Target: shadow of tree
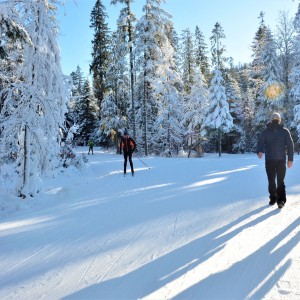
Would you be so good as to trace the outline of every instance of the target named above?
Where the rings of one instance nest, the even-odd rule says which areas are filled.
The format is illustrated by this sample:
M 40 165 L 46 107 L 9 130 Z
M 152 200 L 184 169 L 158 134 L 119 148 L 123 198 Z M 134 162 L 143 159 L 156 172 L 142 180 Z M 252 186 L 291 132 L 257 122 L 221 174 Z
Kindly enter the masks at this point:
M 194 299 L 198 298 L 207 299 L 244 299 L 248 296 L 252 299 L 262 299 L 273 287 L 278 281 L 290 265 L 289 260 L 277 270 L 275 269 L 285 257 L 299 242 L 300 232 L 295 235 L 286 243 L 279 248 L 273 251 L 279 243 L 295 229 L 300 225 L 300 218 L 298 218 L 279 234 L 255 252 L 243 260 L 236 263 L 231 267 L 225 271 L 214 274 L 210 276 L 176 296 L 174 299 Z
M 205 261 L 224 248 L 226 242 L 227 242 L 246 228 L 251 227 L 278 213 L 274 210 L 261 214 L 267 207 L 261 207 L 242 216 L 232 222 L 173 251 L 153 260 L 137 269 L 120 277 L 107 280 L 80 290 L 64 298 L 65 299 L 136 299 L 144 297 L 163 287 Z M 230 290 L 228 292 L 231 299 L 244 297 L 264 279 L 277 264 L 278 259 L 283 258 L 291 249 L 295 243 L 294 237 L 286 246 L 281 248 L 280 255 L 277 251 L 270 256 L 270 251 L 277 245 L 280 240 L 298 225 L 299 219 L 286 229 L 275 240 L 268 243 L 261 249 L 246 259 L 244 263 L 238 263 L 228 270 L 223 272 L 209 277 L 203 281 L 178 295 L 177 299 L 200 298 L 223 298 L 223 291 L 222 290 L 224 286 Z M 241 277 L 241 273 L 250 268 L 250 275 L 251 287 L 250 291 L 248 289 L 249 283 L 242 285 L 240 291 L 236 283 L 238 281 L 245 280 L 244 276 Z M 264 260 L 271 257 L 272 261 L 260 272 L 261 256 Z M 238 227 L 237 225 L 248 220 L 250 217 L 252 220 Z M 260 214 L 259 216 L 253 219 L 256 214 Z M 244 275 L 248 277 L 248 272 Z M 261 276 L 256 276 L 258 272 Z

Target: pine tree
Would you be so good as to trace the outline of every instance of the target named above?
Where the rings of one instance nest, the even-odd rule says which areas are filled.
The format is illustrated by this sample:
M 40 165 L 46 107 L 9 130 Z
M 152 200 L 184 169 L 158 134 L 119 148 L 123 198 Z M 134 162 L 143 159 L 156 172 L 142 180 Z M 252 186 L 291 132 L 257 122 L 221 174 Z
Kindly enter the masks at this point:
M 254 39 L 252 43 L 252 57 L 253 59 L 251 64 L 251 68 L 249 82 L 249 88 L 248 95 L 255 100 L 255 109 L 258 109 L 261 105 L 260 99 L 259 95 L 263 85 L 264 84 L 263 73 L 264 66 L 262 60 L 262 52 L 266 42 L 267 31 L 267 27 L 264 22 L 264 14 L 262 11 L 259 16 L 260 20 L 260 25 L 255 35 Z M 266 119 L 264 115 L 258 117 L 257 113 L 255 119 L 253 120 L 256 131 L 260 131 L 261 127 L 261 123 Z
M 127 46 L 129 51 L 129 67 L 130 79 L 131 101 L 131 121 L 133 134 L 133 138 L 136 139 L 136 128 L 135 95 L 135 87 L 134 64 L 134 57 L 133 53 L 134 39 L 134 22 L 137 20 L 131 9 L 131 3 L 133 3 L 133 0 L 112 0 L 111 3 L 114 4 L 118 3 L 122 3 L 126 5 L 121 11 L 118 23 L 119 30 L 122 30 L 124 34 L 124 39 L 126 39 Z
M 72 96 L 69 103 L 69 108 L 67 116 L 66 115 L 67 127 L 69 128 L 75 124 L 78 124 L 79 106 L 80 99 L 83 97 L 83 88 L 85 80 L 83 73 L 81 69 L 78 65 L 76 71 L 71 73 L 70 75 L 72 79 L 72 88 L 71 90 Z
M 91 23 L 90 27 L 94 29 L 94 37 L 92 41 L 93 48 L 92 55 L 92 61 L 90 65 L 90 71 L 93 76 L 93 84 L 95 96 L 98 102 L 98 106 L 100 107 L 104 97 L 105 92 L 107 91 L 106 74 L 108 66 L 109 60 L 109 45 L 110 41 L 109 32 L 108 26 L 105 20 L 107 17 L 105 6 L 103 5 L 101 0 L 97 0 L 92 10 L 91 15 Z
M 119 26 L 117 31 L 113 33 L 111 40 L 111 62 L 109 65 L 107 72 L 107 82 L 109 87 L 109 91 L 105 93 L 104 102 L 101 106 L 100 123 L 101 131 L 104 139 L 109 139 L 115 141 L 117 150 L 119 145 L 118 140 L 120 133 L 123 128 L 129 128 L 129 123 L 130 113 L 129 109 L 130 105 L 130 83 L 128 75 L 128 66 L 126 58 L 126 55 L 128 51 L 127 46 L 124 42 L 124 33 Z
M 300 3 L 298 6 L 298 10 L 294 19 L 294 27 L 296 34 L 293 45 L 293 53 L 294 51 L 293 60 L 293 64 L 289 79 L 291 83 L 290 97 L 294 105 L 294 120 L 293 125 L 296 129 L 298 134 L 298 144 L 300 140 Z
M 208 93 L 208 88 L 203 75 L 199 67 L 199 71 L 195 74 L 195 84 L 191 87 L 191 91 L 185 102 L 184 107 L 184 114 L 182 123 L 184 124 L 187 129 L 186 135 L 188 136 L 191 145 L 198 142 L 203 136 L 203 125 L 205 117 L 205 112 L 207 111 L 209 102 L 208 101 L 209 91 Z
M 155 90 L 158 106 L 158 116 L 154 123 L 152 134 L 154 137 L 156 150 L 157 148 L 160 152 L 162 146 L 164 151 L 168 155 L 172 152 L 174 148 L 178 149 L 182 141 L 183 132 L 181 127 L 182 113 L 181 109 L 182 105 L 182 96 L 180 90 L 182 90 L 183 84 L 180 75 L 176 70 L 174 54 L 174 49 L 170 41 L 167 37 L 161 45 L 162 55 L 161 62 L 157 67 L 157 78 L 155 86 Z M 172 30 L 172 26 L 164 29 L 167 30 Z M 166 37 L 170 36 L 166 31 Z
M 233 146 L 231 150 L 235 152 L 244 149 L 244 147 L 241 143 L 241 137 L 244 135 L 242 125 L 243 118 L 242 105 L 242 96 L 240 88 L 236 79 L 234 78 L 237 76 L 232 66 L 230 70 L 226 75 L 225 85 L 226 95 L 230 110 L 230 113 L 233 119 L 234 128 L 231 132 L 230 136 L 228 139 L 229 147 Z
M 66 79 L 62 74 L 60 64 L 60 53 L 57 41 L 57 33 L 55 20 L 56 1 L 28 0 L 24 2 L 13 2 L 21 17 L 22 22 L 33 44 L 24 44 L 24 60 L 15 75 L 18 79 L 16 84 L 6 89 L 7 95 L 1 113 L 1 136 L 3 144 L 17 145 L 18 157 L 16 161 L 16 171 L 18 175 L 17 191 L 20 196 L 25 197 L 29 195 L 33 196 L 39 191 L 38 178 L 42 173 L 57 166 L 57 159 L 60 149 L 60 132 L 64 125 L 66 109 L 66 102 L 69 96 Z
M 217 131 L 218 137 L 218 148 L 219 156 L 221 156 L 221 143 L 222 133 L 228 133 L 233 127 L 233 120 L 230 111 L 228 101 L 226 95 L 223 76 L 222 75 L 222 69 L 224 72 L 226 59 L 224 56 L 225 48 L 222 44 L 222 40 L 225 36 L 222 26 L 218 23 L 216 23 L 212 32 L 213 34 L 210 39 L 212 45 L 211 49 L 212 55 L 212 63 L 214 67 L 213 76 L 211 81 L 209 90 L 210 94 L 209 98 L 210 102 L 206 117 L 206 119 L 204 123 L 206 127 L 211 128 Z
M 197 67 L 200 67 L 200 69 L 206 81 L 207 79 L 208 81 L 209 72 L 210 74 L 209 65 L 209 60 L 207 54 L 207 47 L 203 33 L 201 31 L 198 26 L 196 26 L 195 33 L 195 39 L 194 43 L 195 47 L 195 63 Z
M 288 12 L 280 12 L 279 19 L 279 23 L 277 26 L 277 36 L 276 34 L 277 47 L 279 50 L 280 58 L 279 56 L 282 72 L 281 78 L 286 89 L 285 96 L 283 100 L 283 105 L 286 109 L 285 113 L 283 117 L 285 120 L 285 125 L 289 127 L 293 120 L 293 101 L 290 101 L 290 92 L 291 84 L 289 78 L 289 74 L 291 73 L 293 58 L 293 43 L 295 34 L 295 30 L 293 24 L 293 19 L 289 18 Z
M 285 88 L 283 84 L 280 79 L 280 75 L 279 62 L 277 58 L 276 51 L 276 45 L 272 35 L 271 30 L 267 27 L 265 38 L 265 40 L 261 49 L 261 62 L 263 66 L 261 72 L 262 77 L 263 75 L 263 83 L 258 93 L 258 99 L 259 106 L 257 106 L 256 121 L 256 125 L 261 127 L 265 126 L 265 122 L 266 118 L 271 115 L 273 111 L 278 111 L 282 112 L 283 103 L 283 99 L 285 94 Z
M 97 106 L 96 99 L 91 88 L 89 80 L 87 79 L 84 84 L 83 89 L 83 96 L 79 102 L 79 106 L 78 125 L 79 125 L 78 134 L 80 135 L 81 143 L 85 145 L 89 139 L 94 139 L 96 133 L 94 132 L 97 130 L 98 120 L 99 107 Z
M 31 38 L 26 30 L 22 24 L 22 21 L 15 7 L 15 3 L 11 0 L 10 2 L 0 3 L 0 70 L 1 68 L 0 77 L 0 114 L 7 96 L 7 92 L 3 92 L 6 88 L 17 82 L 16 81 L 15 74 L 24 60 L 23 55 L 22 49 L 24 44 L 28 44 L 32 46 Z
M 174 65 L 172 68 L 174 68 L 176 72 L 180 72 L 180 40 L 176 31 L 173 24 L 171 22 L 169 30 L 167 30 L 166 35 L 167 33 L 167 37 L 173 49 Z
M 222 73 L 225 69 L 225 63 L 227 59 L 226 59 L 224 55 L 226 51 L 225 47 L 222 43 L 222 39 L 226 37 L 224 33 L 224 31 L 220 23 L 217 22 L 214 27 L 212 31 L 212 36 L 210 37 L 211 43 L 212 66 L 214 69 L 216 68 L 222 71 Z
M 204 124 L 205 127 L 211 128 L 217 131 L 218 135 L 218 148 L 219 156 L 221 156 L 221 133 L 228 133 L 232 129 L 233 125 L 233 120 L 229 109 L 229 105 L 227 101 L 224 84 L 224 80 L 222 76 L 221 71 L 216 68 L 213 72 L 213 78 L 211 82 L 209 90 L 210 94 L 209 98 L 210 102 L 206 118 Z
M 140 126 L 142 126 L 143 138 L 143 147 L 146 155 L 148 155 L 149 145 L 153 148 L 154 142 L 148 132 L 152 132 L 155 121 L 157 118 L 159 106 L 157 100 L 156 87 L 159 80 L 158 67 L 164 60 L 162 49 L 168 39 L 166 32 L 166 28 L 170 28 L 170 15 L 163 10 L 160 6 L 162 0 L 147 0 L 143 10 L 145 15 L 137 22 L 136 31 L 136 46 L 135 53 L 137 60 L 136 71 L 137 69 L 139 83 L 138 90 L 140 94 L 141 103 L 138 104 L 140 117 L 139 118 Z
M 182 51 L 181 49 L 182 65 L 182 74 L 184 85 L 185 90 L 187 94 L 189 94 L 191 89 L 191 86 L 194 84 L 196 68 L 195 51 L 194 47 L 193 38 L 191 33 L 189 29 L 187 29 L 182 32 L 181 39 Z

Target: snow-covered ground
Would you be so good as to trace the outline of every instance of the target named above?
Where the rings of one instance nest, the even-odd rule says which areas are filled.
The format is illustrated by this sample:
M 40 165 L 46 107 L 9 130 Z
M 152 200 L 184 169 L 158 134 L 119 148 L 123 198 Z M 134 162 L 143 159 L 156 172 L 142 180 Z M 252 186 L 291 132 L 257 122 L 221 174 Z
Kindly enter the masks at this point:
M 135 177 L 128 176 L 124 178 L 122 172 L 122 156 L 96 151 L 94 155 L 90 155 L 88 165 L 82 170 L 66 170 L 59 177 L 44 180 L 44 192 L 34 199 L 21 200 L 0 191 L 2 210 L 0 216 L 0 299 L 201 299 L 300 299 L 300 219 L 299 215 L 300 201 L 300 160 L 296 155 L 293 169 L 288 169 L 286 179 L 288 203 L 282 210 L 268 205 L 267 182 L 263 160 L 258 160 L 255 154 L 235 155 L 223 155 L 222 159 L 213 154 L 200 159 L 170 158 L 142 158 L 150 169 L 134 157 Z

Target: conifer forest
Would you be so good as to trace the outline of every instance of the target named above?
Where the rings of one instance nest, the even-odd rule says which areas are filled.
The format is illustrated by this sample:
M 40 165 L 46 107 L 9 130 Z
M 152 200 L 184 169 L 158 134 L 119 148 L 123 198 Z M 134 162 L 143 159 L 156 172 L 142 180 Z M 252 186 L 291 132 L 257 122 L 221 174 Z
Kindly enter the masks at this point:
M 137 144 L 137 150 L 140 155 L 176 156 L 182 149 L 192 155 L 201 157 L 205 152 L 234 153 L 255 152 L 258 135 L 270 120 L 271 114 L 275 111 L 280 113 L 285 126 L 290 129 L 297 150 L 300 136 L 300 4 L 297 14 L 292 16 L 285 12 L 280 13 L 276 30 L 272 31 L 265 21 L 263 11 L 259 17 L 257 30 L 251 43 L 252 61 L 246 64 L 234 65 L 233 60 L 226 51 L 226 33 L 217 19 L 210 36 L 204 36 L 200 26 L 176 32 L 171 15 L 161 7 L 163 0 L 144 0 L 143 14 L 138 18 L 132 8 L 132 0 L 112 0 L 110 4 L 122 6 L 116 24 L 116 30 L 112 31 L 108 26 L 106 9 L 101 0 L 96 0 L 90 15 L 90 24 L 93 34 L 89 81 L 79 65 L 71 74 L 63 74 L 60 63 L 60 51 L 58 43 L 59 28 L 57 18 L 57 6 L 61 4 L 59 0 L 1 0 L 0 8 L 0 177 L 9 177 L 7 166 L 14 166 L 14 171 L 18 176 L 17 188 L 19 196 L 34 195 L 41 174 L 62 165 L 81 164 L 81 159 L 72 152 L 72 147 L 86 145 L 91 138 L 97 146 L 118 148 L 121 137 L 126 127 Z

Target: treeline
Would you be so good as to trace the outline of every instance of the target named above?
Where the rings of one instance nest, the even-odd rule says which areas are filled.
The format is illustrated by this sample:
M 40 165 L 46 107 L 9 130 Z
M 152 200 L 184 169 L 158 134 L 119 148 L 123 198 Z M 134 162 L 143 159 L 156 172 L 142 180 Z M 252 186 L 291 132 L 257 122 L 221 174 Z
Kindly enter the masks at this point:
M 287 13 L 281 13 L 276 32 L 271 32 L 261 13 L 257 31 L 252 42 L 252 63 L 235 67 L 232 59 L 225 55 L 225 33 L 218 21 L 212 30 L 209 47 L 199 27 L 193 31 L 186 29 L 179 36 L 175 30 L 169 14 L 161 8 L 161 0 L 145 0 L 142 17 L 137 19 L 131 8 L 132 0 L 111 0 L 112 5 L 119 3 L 123 6 L 118 19 L 116 31 L 111 32 L 106 22 L 107 17 L 105 8 L 100 0 L 96 0 L 91 15 L 90 27 L 95 31 L 92 42 L 91 81 L 86 80 L 79 67 L 69 77 L 62 74 L 60 63 L 60 53 L 58 45 L 57 0 L 10 0 L 0 2 L 0 181 L 14 181 L 19 196 L 35 195 L 39 191 L 40 175 L 63 166 L 80 163 L 69 146 L 73 143 L 85 144 L 88 139 L 93 139 L 100 144 L 117 145 L 120 135 L 126 127 L 137 142 L 139 151 L 144 154 L 167 155 L 178 153 L 179 149 L 205 151 L 223 151 L 234 153 L 254 150 L 258 133 L 265 125 L 273 111 L 281 113 L 284 122 L 292 131 L 295 141 L 299 140 L 300 122 L 300 8 L 295 16 L 290 18 Z
M 86 82 L 79 66 L 71 75 L 74 83 L 73 96 L 68 117 L 69 123 L 80 125 L 77 137 L 78 142 L 92 138 L 100 143 L 118 144 L 118 139 L 124 128 L 128 128 L 132 136 L 137 139 L 140 151 L 146 155 L 150 154 L 176 153 L 181 146 L 185 149 L 195 147 L 200 151 L 221 151 L 233 153 L 255 150 L 257 135 L 266 124 L 273 110 L 281 113 L 284 124 L 290 128 L 296 141 L 298 140 L 299 110 L 299 43 L 300 39 L 299 12 L 293 17 L 289 17 L 288 12 L 281 12 L 276 31 L 273 33 L 264 20 L 264 13 L 260 13 L 260 21 L 252 43 L 252 63 L 235 66 L 232 58 L 227 56 L 225 46 L 226 36 L 220 23 L 216 23 L 209 38 L 210 45 L 206 44 L 204 35 L 198 25 L 193 32 L 188 28 L 179 35 L 175 30 L 169 14 L 161 8 L 161 0 L 145 0 L 142 17 L 138 20 L 131 8 L 132 0 L 112 0 L 112 4 L 122 3 L 123 7 L 118 18 L 116 31 L 111 32 L 106 22 L 107 17 L 106 9 L 101 0 L 97 0 L 91 14 L 91 27 L 94 31 L 91 71 L 92 83 Z

